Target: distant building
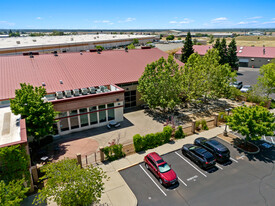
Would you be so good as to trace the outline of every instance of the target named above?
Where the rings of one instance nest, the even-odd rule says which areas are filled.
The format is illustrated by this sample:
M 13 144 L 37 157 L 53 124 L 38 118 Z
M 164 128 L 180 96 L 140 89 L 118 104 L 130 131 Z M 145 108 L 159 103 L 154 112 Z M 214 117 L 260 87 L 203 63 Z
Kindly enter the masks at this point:
M 233 37 L 233 33 L 213 33 L 213 37 L 216 38 L 222 38 Z
M 270 63 L 271 59 L 275 58 L 275 47 L 256 47 L 238 46 L 237 49 L 237 56 L 239 60 L 239 66 L 242 67 L 261 67 L 262 65 Z M 202 56 L 206 54 L 206 52 L 210 49 L 212 49 L 212 46 L 206 45 L 194 45 L 193 47 L 195 52 Z M 175 54 L 175 58 L 180 60 L 181 55 L 181 49 Z

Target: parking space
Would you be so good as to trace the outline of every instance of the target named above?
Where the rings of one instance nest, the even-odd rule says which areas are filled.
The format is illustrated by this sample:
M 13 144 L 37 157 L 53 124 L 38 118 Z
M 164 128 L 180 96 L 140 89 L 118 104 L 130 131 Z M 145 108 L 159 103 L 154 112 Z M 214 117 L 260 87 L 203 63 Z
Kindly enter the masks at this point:
M 164 187 L 159 183 L 157 178 L 146 168 L 144 162 L 136 166 L 120 171 L 120 173 L 136 196 L 138 200 L 138 205 L 275 205 L 275 191 L 274 157 L 274 149 L 268 150 L 265 154 L 265 161 L 261 161 L 260 158 L 252 160 L 244 154 L 240 154 L 236 149 L 222 140 L 215 138 L 229 148 L 231 155 L 231 160 L 224 164 L 216 164 L 215 168 L 206 171 L 197 166 L 196 164 L 182 154 L 180 149 L 162 156 L 164 160 L 168 162 L 176 173 L 178 177 L 179 183 L 169 188 Z

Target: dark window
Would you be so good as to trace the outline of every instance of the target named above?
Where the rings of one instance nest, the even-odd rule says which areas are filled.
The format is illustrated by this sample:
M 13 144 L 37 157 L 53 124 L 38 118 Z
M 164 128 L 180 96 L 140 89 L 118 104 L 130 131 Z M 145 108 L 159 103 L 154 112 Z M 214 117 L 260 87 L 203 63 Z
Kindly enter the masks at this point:
M 106 122 L 106 110 L 102 110 L 104 111 L 99 111 L 99 122 Z M 99 110 L 104 109 L 107 107 L 104 105 L 100 105 L 99 108 Z
M 114 109 L 109 109 L 107 110 L 108 114 L 108 121 L 116 119 L 115 118 L 115 116 Z M 107 107 L 109 108 L 113 108 L 114 107 L 114 103 L 110 103 L 112 104 L 108 104 Z
M 79 110 L 80 114 L 82 114 L 84 115 L 80 115 L 80 117 L 81 127 L 88 126 L 88 119 L 87 108 L 83 108 Z M 87 113 L 85 114 L 83 113 Z
M 74 116 L 73 115 L 77 115 L 77 110 L 73 110 L 71 111 L 70 112 L 70 116 L 72 116 L 74 117 L 70 117 L 71 129 L 79 128 L 78 116 Z

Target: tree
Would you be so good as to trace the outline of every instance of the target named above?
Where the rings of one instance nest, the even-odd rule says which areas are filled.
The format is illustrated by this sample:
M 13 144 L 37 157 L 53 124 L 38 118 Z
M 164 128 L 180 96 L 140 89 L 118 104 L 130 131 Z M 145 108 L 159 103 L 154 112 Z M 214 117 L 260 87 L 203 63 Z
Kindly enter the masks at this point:
M 139 80 L 138 90 L 141 94 L 141 98 L 152 108 L 161 107 L 164 111 L 167 109 L 172 110 L 180 101 L 180 86 L 179 82 L 180 78 L 180 71 L 179 66 L 176 62 L 172 56 L 169 56 L 167 60 L 162 57 L 157 61 L 147 65 L 142 75 Z
M 214 48 L 218 50 L 219 52 L 220 48 L 220 43 L 221 45 L 220 40 L 221 39 L 217 38 L 215 43 L 213 47 Z
M 212 44 L 214 41 L 214 36 L 211 34 L 209 37 L 209 44 Z
M 170 35 L 166 37 L 166 40 L 174 40 L 175 36 L 174 38 L 174 35 Z
M 228 63 L 227 53 L 227 49 L 226 40 L 227 39 L 223 38 L 220 45 L 219 52 L 220 60 L 220 64 L 224 64 Z
M 126 47 L 129 49 L 135 49 L 135 47 L 133 43 L 129 45 Z
M 20 206 L 20 202 L 27 196 L 25 195 L 28 190 L 28 188 L 25 188 L 23 184 L 24 183 L 24 179 L 20 179 L 22 180 L 13 180 L 8 183 L 6 183 L 2 180 L 0 180 L 0 205 L 6 206 L 10 205 L 15 206 Z
M 267 96 L 274 92 L 275 88 L 275 63 L 268 63 L 270 64 L 263 65 L 260 69 L 260 75 L 262 75 L 258 77 L 258 81 L 260 85 L 261 85 L 265 88 Z
M 95 48 L 98 50 L 103 51 L 104 49 L 104 47 L 100 45 L 97 45 Z
M 185 63 L 186 63 L 191 54 L 193 54 L 194 53 L 192 40 L 190 32 L 188 32 L 184 42 L 184 47 L 182 48 L 182 52 L 181 61 Z
M 232 69 L 237 69 L 239 67 L 238 63 L 237 52 L 237 48 L 236 43 L 234 37 L 228 46 L 228 62 Z
M 164 35 L 162 34 L 160 34 L 160 38 L 161 40 Z
M 181 40 L 181 37 L 178 37 L 177 40 Z
M 275 118 L 273 114 L 267 109 L 263 107 L 259 106 L 254 106 L 246 107 L 248 106 L 243 106 L 241 107 L 237 107 L 232 110 L 233 114 L 227 117 L 227 123 L 232 130 L 236 131 L 246 137 L 246 141 L 253 140 L 260 140 L 263 135 L 272 136 L 275 129 Z
M 193 41 L 193 45 L 197 45 L 198 41 L 199 40 L 195 39 Z
M 103 180 L 107 178 L 106 174 L 102 170 L 101 168 L 95 167 L 91 165 L 86 169 L 81 168 L 77 163 L 76 159 L 65 159 L 55 163 L 51 163 L 40 169 L 46 174 L 40 179 L 47 178 L 47 182 L 45 185 L 45 187 L 38 191 L 39 195 L 33 200 L 35 204 L 46 202 L 47 199 L 52 200 L 61 206 L 66 205 L 78 206 L 79 205 L 90 205 L 99 202 L 101 196 L 104 189 L 104 185 Z
M 137 39 L 133 39 L 132 45 L 133 44 L 134 45 L 138 45 L 139 44 L 139 40 Z
M 55 111 L 51 102 L 44 102 L 44 98 L 46 95 L 46 89 L 42 87 L 33 87 L 32 85 L 24 83 L 20 83 L 21 89 L 17 89 L 15 92 L 15 98 L 10 100 L 11 111 L 16 115 L 20 114 L 22 118 L 26 119 L 27 132 L 28 136 L 33 136 L 35 140 L 39 142 L 40 138 L 53 133 L 53 125 L 56 121 L 55 118 L 58 113 Z

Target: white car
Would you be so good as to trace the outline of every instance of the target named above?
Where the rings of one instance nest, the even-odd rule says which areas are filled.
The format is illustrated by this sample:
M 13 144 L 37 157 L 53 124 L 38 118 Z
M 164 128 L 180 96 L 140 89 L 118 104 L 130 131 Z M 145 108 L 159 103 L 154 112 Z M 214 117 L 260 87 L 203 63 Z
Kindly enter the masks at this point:
M 244 85 L 240 90 L 241 92 L 246 93 L 252 89 L 253 88 L 249 85 Z

